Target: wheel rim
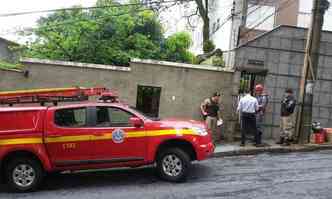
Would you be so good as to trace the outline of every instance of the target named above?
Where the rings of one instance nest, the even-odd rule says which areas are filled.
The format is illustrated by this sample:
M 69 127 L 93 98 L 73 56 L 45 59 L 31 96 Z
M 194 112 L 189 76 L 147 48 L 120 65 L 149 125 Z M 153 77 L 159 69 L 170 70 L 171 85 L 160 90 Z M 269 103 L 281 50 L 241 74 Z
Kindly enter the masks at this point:
M 164 173 L 168 175 L 169 176 L 173 176 L 173 177 L 177 176 L 182 172 L 183 168 L 182 162 L 180 158 L 177 156 L 173 154 L 170 154 L 164 157 L 162 162 L 162 166 Z
M 29 187 L 34 181 L 36 177 L 36 175 L 35 171 L 30 165 L 24 164 L 18 164 L 14 169 L 12 175 L 13 180 L 15 184 L 21 187 Z

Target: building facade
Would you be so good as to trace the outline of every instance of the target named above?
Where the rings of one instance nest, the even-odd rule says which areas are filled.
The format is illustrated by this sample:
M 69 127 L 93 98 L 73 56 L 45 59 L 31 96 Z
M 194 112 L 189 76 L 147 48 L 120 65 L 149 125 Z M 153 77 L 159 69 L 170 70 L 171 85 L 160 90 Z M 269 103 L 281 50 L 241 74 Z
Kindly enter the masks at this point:
M 264 124 L 265 128 L 264 136 L 269 138 L 273 137 L 275 138 L 279 136 L 280 112 L 280 103 L 286 88 L 292 88 L 295 92 L 296 99 L 298 97 L 300 81 L 304 60 L 304 52 L 306 41 L 307 29 L 289 26 L 280 26 L 240 46 L 234 50 L 234 54 L 235 58 L 232 67 L 236 70 L 233 82 L 235 94 L 234 95 L 238 94 L 243 82 L 252 90 L 255 84 L 260 83 L 264 84 L 270 100 L 266 115 Z M 314 92 L 313 121 L 320 121 L 324 127 L 332 127 L 332 36 L 332 32 L 324 31 L 322 35 L 317 79 L 315 83 Z
M 285 25 L 298 26 L 298 17 L 300 2 L 300 0 L 234 0 L 234 8 L 231 29 L 231 37 L 230 42 L 229 49 L 232 49 L 244 43 L 245 43 L 263 33 L 271 30 L 281 25 Z
M 10 48 L 17 46 L 16 47 L 19 45 L 17 43 L 10 41 L 0 37 L 0 60 L 3 60 L 9 62 L 15 62 L 18 58 L 18 54 Z

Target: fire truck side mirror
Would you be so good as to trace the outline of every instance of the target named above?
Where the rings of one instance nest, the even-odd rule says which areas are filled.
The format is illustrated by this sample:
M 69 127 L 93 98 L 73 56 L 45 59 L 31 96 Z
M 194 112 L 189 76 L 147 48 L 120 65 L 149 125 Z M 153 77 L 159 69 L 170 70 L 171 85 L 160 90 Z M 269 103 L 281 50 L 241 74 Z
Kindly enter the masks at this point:
M 130 120 L 130 124 L 131 124 L 135 127 L 137 128 L 142 127 L 144 123 L 143 122 L 140 118 L 136 117 L 131 117 Z

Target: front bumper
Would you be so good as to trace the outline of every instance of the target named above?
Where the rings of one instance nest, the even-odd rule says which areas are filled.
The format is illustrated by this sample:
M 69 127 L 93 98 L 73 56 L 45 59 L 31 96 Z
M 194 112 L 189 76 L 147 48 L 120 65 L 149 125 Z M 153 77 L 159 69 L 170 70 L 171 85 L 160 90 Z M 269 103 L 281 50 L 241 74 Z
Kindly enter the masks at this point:
M 213 143 L 211 142 L 207 142 L 209 143 L 203 144 L 198 145 L 197 154 L 197 160 L 203 160 L 208 158 L 212 156 L 214 152 L 215 147 Z

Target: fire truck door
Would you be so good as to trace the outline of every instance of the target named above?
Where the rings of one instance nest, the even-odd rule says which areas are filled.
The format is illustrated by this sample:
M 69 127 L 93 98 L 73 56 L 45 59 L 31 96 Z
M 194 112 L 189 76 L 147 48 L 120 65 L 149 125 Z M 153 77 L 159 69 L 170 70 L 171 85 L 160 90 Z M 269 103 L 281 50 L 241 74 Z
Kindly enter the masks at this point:
M 57 166 L 67 166 L 87 164 L 91 157 L 91 146 L 92 148 L 91 137 L 92 137 L 91 130 L 88 126 L 88 108 L 84 107 L 79 107 L 77 108 L 73 108 L 57 109 L 48 112 L 47 118 L 46 122 L 47 132 L 45 136 L 45 141 L 48 152 L 52 162 Z

